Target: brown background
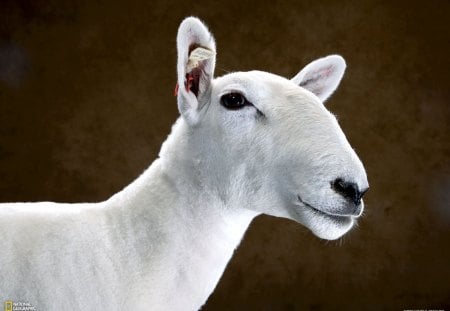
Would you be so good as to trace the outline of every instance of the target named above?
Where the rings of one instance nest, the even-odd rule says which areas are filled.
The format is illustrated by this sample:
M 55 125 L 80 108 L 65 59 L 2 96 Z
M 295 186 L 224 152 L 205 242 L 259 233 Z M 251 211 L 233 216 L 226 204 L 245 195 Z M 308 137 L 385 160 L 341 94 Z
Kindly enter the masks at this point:
M 105 199 L 129 183 L 152 162 L 178 114 L 172 93 L 175 82 L 175 36 L 178 25 L 184 16 L 196 15 L 205 20 L 215 35 L 218 45 L 218 76 L 228 71 L 258 69 L 291 77 L 303 66 L 318 57 L 337 52 L 347 59 L 348 69 L 340 88 L 326 105 L 338 116 L 345 133 L 365 164 L 372 188 L 366 197 L 367 210 L 358 227 L 338 242 L 321 241 L 295 222 L 263 216 L 254 221 L 204 310 L 393 310 L 435 308 L 450 309 L 450 190 L 449 101 L 450 3 L 446 1 L 353 1 L 271 1 L 225 2 L 213 5 L 194 1 L 171 2 L 167 1 L 11 1 L 0 1 L 0 201 L 96 201 Z

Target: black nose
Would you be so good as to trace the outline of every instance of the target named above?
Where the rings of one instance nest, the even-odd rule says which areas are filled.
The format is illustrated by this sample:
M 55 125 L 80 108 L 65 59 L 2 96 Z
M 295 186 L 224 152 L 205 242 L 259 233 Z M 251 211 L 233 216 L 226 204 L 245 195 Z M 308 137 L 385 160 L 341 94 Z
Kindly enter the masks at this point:
M 339 178 L 332 182 L 332 188 L 338 193 L 344 197 L 350 200 L 357 206 L 361 203 L 361 200 L 364 194 L 367 192 L 368 188 L 363 190 L 364 191 L 360 191 L 356 183 L 348 182 L 347 182 L 340 178 Z

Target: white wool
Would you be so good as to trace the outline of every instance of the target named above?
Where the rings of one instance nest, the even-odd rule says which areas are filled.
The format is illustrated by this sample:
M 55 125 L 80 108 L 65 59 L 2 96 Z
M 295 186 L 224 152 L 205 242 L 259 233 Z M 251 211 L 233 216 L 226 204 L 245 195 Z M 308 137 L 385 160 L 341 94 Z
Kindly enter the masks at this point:
M 346 139 L 335 118 L 321 103 L 337 88 L 346 64 L 340 56 L 332 56 L 313 62 L 291 80 L 261 71 L 238 72 L 214 79 L 215 42 L 205 25 L 193 17 L 184 20 L 180 26 L 177 38 L 178 58 L 178 105 L 181 116 L 173 126 L 171 134 L 163 145 L 158 159 L 133 183 L 104 202 L 94 204 L 20 203 L 0 204 L 0 300 L 25 301 L 42 310 L 198 310 L 213 291 L 233 253 L 253 218 L 262 213 L 292 219 L 304 225 L 322 239 L 337 239 L 348 231 L 362 212 L 363 202 L 357 209 L 330 185 L 337 178 L 353 182 L 361 191 L 369 187 L 364 167 Z M 206 58 L 197 60 L 193 66 L 201 69 L 198 96 L 185 87 L 189 52 L 192 45 L 211 51 Z M 250 104 L 240 109 L 230 110 L 221 105 L 221 96 L 239 92 Z

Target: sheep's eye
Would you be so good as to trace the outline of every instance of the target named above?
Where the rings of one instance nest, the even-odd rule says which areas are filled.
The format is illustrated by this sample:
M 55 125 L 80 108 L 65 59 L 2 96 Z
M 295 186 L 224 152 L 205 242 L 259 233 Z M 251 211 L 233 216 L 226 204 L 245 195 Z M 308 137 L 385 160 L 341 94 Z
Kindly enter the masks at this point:
M 222 96 L 220 100 L 222 105 L 226 108 L 232 110 L 240 109 L 241 108 L 245 106 L 250 104 L 244 96 L 239 93 L 230 93 Z

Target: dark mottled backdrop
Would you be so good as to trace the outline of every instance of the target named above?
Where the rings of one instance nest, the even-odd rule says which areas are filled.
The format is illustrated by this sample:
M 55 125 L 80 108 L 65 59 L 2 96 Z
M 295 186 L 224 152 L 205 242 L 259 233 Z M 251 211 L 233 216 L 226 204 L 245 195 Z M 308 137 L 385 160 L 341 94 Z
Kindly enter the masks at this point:
M 304 65 L 317 57 L 337 52 L 347 59 L 348 69 L 340 88 L 327 105 L 337 116 L 350 141 L 366 165 L 372 189 L 366 196 L 367 212 L 355 230 L 339 242 L 323 242 L 295 222 L 263 216 L 253 223 L 204 310 L 400 310 L 408 308 L 450 308 L 450 194 L 449 101 L 450 3 L 446 1 L 239 1 L 205 4 L 200 1 L 83 1 L 2 1 L 0 5 L 0 201 L 96 201 L 105 199 L 132 181 L 152 162 L 177 116 L 175 100 L 172 94 L 176 79 L 175 60 L 175 36 L 178 25 L 184 16 L 196 15 L 205 20 L 215 35 L 218 45 L 217 75 L 234 70 L 260 69 L 291 77 Z

